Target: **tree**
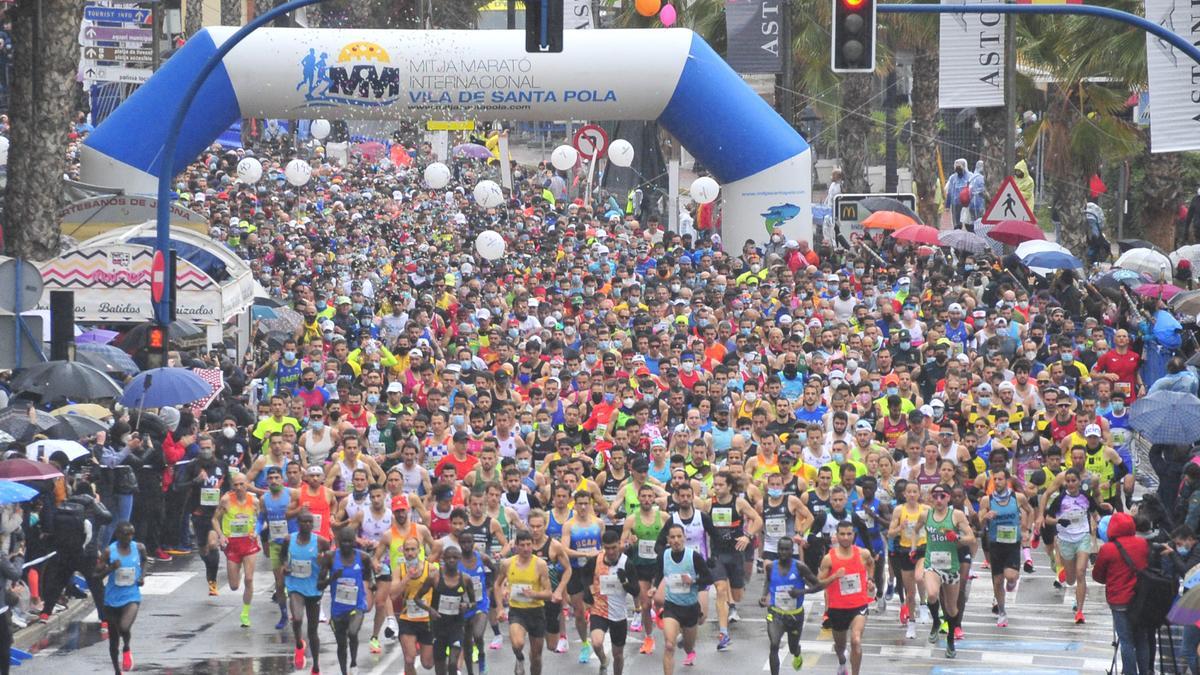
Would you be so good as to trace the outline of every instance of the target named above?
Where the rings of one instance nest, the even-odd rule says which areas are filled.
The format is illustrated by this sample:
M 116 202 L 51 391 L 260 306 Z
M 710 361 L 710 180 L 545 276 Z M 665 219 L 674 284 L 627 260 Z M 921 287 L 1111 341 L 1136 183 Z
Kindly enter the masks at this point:
M 242 23 L 242 8 L 243 0 L 220 0 L 220 24 L 227 26 L 240 26 Z
M 885 24 L 890 42 L 898 49 L 909 50 L 913 55 L 912 84 L 910 97 L 912 146 L 913 150 L 910 163 L 918 200 L 918 213 L 925 224 L 936 225 L 942 196 L 941 182 L 937 167 L 937 143 L 939 112 L 939 22 L 936 16 L 912 14 L 888 14 Z
M 82 18 L 83 0 L 18 0 L 10 16 L 13 22 L 13 59 L 9 111 L 11 130 L 5 213 L 7 252 L 13 256 L 37 261 L 51 259 L 59 250 L 59 212 L 63 203 L 62 178 L 67 169 L 66 149 L 71 118 L 78 90 L 76 75 L 80 56 L 77 35 Z
M 838 152 L 844 177 L 843 191 L 850 193 L 870 191 L 867 178 L 868 152 L 868 138 L 872 124 L 870 112 L 874 96 L 875 75 L 867 73 L 844 74 L 841 79 L 841 107 L 837 134 Z
M 189 37 L 193 35 L 203 27 L 203 14 L 204 0 L 185 0 L 185 34 Z

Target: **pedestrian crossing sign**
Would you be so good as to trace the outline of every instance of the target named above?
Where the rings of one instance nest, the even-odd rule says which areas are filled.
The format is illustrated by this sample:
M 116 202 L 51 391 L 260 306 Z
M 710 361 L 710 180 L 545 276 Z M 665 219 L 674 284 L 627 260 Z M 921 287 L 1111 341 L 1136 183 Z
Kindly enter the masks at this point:
M 1008 176 L 1003 181 L 997 193 L 980 221 L 985 224 L 996 224 L 1002 221 L 1009 220 L 1023 221 L 1036 224 L 1036 217 L 1015 182 L 1014 177 Z

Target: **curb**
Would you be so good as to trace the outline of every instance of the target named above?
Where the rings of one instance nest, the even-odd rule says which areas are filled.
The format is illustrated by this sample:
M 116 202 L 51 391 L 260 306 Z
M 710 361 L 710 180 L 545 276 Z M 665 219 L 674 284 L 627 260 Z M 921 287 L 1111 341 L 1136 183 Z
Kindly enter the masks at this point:
M 34 622 L 14 633 L 13 647 L 28 651 L 33 647 L 44 641 L 52 632 L 58 630 L 73 621 L 80 619 L 95 608 L 90 595 L 83 599 L 73 599 L 67 609 L 51 616 L 47 623 Z

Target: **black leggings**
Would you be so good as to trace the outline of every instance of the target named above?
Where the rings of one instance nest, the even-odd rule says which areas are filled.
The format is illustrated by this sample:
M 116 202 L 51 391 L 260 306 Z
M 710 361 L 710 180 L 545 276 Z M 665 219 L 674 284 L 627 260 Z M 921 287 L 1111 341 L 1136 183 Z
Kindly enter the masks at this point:
M 120 660 L 120 643 L 124 642 L 124 651 L 130 651 L 131 629 L 138 613 L 140 603 L 135 602 L 119 607 L 108 607 L 106 613 L 109 623 L 109 650 L 115 673 L 118 675 L 122 672 Z
M 312 667 L 314 672 L 319 671 L 319 642 L 320 596 L 311 597 L 305 596 L 299 593 L 291 592 L 288 597 L 291 611 L 291 619 L 296 647 L 300 648 L 302 644 L 301 631 L 301 623 L 307 619 L 307 628 L 308 646 L 313 663 Z
M 363 621 L 363 613 L 356 611 L 338 617 L 334 617 L 330 620 L 337 644 L 337 655 L 342 675 L 348 675 L 348 667 L 357 667 L 358 634 Z

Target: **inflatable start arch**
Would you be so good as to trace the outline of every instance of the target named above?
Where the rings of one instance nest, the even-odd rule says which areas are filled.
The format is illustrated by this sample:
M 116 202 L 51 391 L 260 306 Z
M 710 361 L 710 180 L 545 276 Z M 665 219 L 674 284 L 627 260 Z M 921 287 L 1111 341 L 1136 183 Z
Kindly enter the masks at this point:
M 736 256 L 745 240 L 763 241 L 779 229 L 789 238 L 811 239 L 811 154 L 807 143 L 698 36 L 686 29 L 567 31 L 562 54 L 525 53 L 523 31 L 417 31 L 262 28 L 237 45 L 207 80 L 186 119 L 173 172 L 178 172 L 238 118 L 449 119 L 462 115 L 482 120 L 656 120 L 713 173 L 722 186 L 724 247 Z M 202 29 L 88 137 L 83 150 L 82 179 L 90 183 L 154 195 L 165 136 L 177 99 L 218 46 L 236 31 L 232 26 Z

